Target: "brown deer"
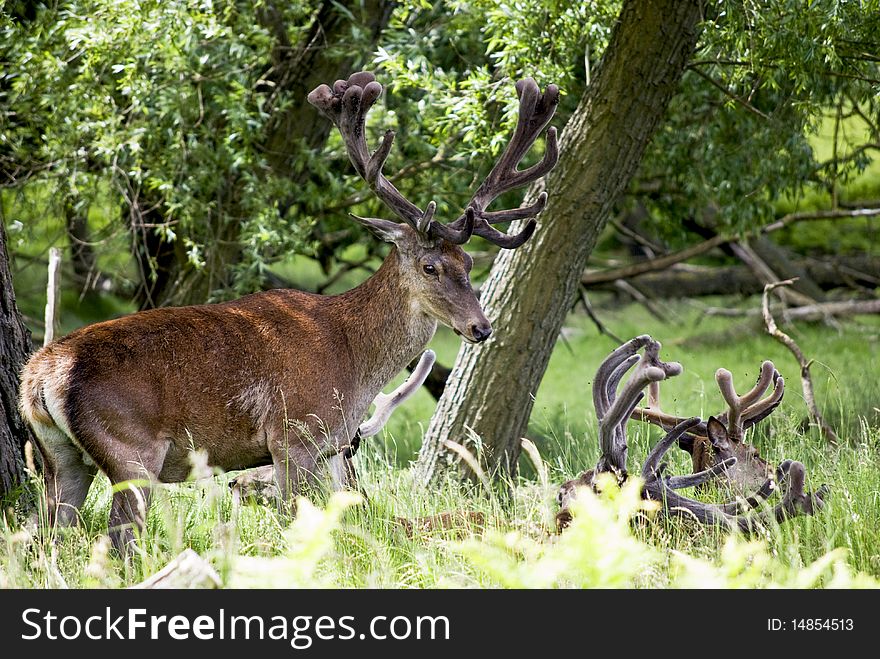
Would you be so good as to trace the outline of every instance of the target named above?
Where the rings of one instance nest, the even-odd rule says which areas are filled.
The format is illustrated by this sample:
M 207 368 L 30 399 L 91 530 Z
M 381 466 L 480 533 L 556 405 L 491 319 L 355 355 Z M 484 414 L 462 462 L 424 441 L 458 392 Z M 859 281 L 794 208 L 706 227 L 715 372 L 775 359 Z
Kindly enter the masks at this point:
M 190 451 L 205 450 L 211 465 L 230 470 L 272 464 L 283 500 L 317 479 L 327 460 L 345 450 L 371 402 L 391 378 L 423 350 L 441 321 L 472 344 L 486 340 L 492 329 L 468 280 L 472 259 L 461 247 L 474 234 L 509 250 L 520 246 L 534 233 L 536 216 L 546 205 L 546 194 L 526 208 L 487 211 L 494 198 L 546 175 L 559 159 L 555 128 L 548 129 L 543 160 L 520 172 L 517 167 L 553 116 L 560 94 L 553 84 L 542 94 L 533 79 L 515 84 L 520 101 L 518 123 L 509 144 L 460 217 L 446 225 L 434 219 L 435 204 L 432 200 L 423 211 L 404 197 L 381 172 L 395 135 L 389 130 L 372 155 L 366 143 L 365 116 L 383 91 L 371 73 L 359 72 L 331 87 L 321 85 L 309 94 L 309 101 L 337 125 L 356 171 L 401 223 L 379 219 L 353 218 L 393 245 L 379 270 L 359 286 L 338 296 L 320 296 L 292 290 L 273 290 L 218 304 L 151 310 L 81 328 L 38 351 L 23 369 L 21 408 L 34 429 L 43 459 L 49 522 L 73 525 L 98 468 L 115 484 L 128 483 L 114 493 L 109 522 L 113 544 L 122 553 L 143 527 L 149 504 L 151 482 L 178 482 L 188 477 Z M 522 232 L 508 236 L 491 225 L 516 219 L 530 219 Z
M 375 407 L 372 415 L 359 426 L 348 447 L 331 459 L 329 466 L 330 476 L 334 489 L 350 488 L 354 489 L 357 485 L 357 478 L 352 459 L 359 449 L 361 441 L 379 433 L 389 419 L 394 410 L 414 394 L 428 377 L 435 362 L 435 353 L 431 350 L 426 350 L 422 355 L 417 365 L 407 379 L 390 394 L 379 393 L 373 401 Z M 247 470 L 236 476 L 229 483 L 235 503 L 244 498 L 263 499 L 277 499 L 279 494 L 273 465 L 269 465 Z
M 764 419 L 778 407 L 784 397 L 784 381 L 771 361 L 763 361 L 755 386 L 742 396 L 734 389 L 732 373 L 722 368 L 717 370 L 715 376 L 716 383 L 728 407 L 726 411 L 698 424 L 679 438 L 678 445 L 692 456 L 693 473 L 698 473 L 730 458 L 736 458 L 736 463 L 724 472 L 725 483 L 738 493 L 745 493 L 760 487 L 773 472 L 772 466 L 763 459 L 755 446 L 744 441 L 745 431 Z M 647 407 L 635 407 L 630 418 L 651 423 L 669 431 L 686 419 L 664 413 L 660 406 L 660 381 L 651 381 L 648 386 Z M 761 398 L 772 384 L 773 388 L 767 398 Z
M 778 523 L 798 514 L 811 515 L 822 507 L 829 488 L 823 485 L 815 493 L 805 492 L 805 469 L 803 463 L 784 460 L 775 471 L 775 480 L 763 459 L 737 477 L 738 452 L 743 453 L 747 462 L 754 457 L 741 441 L 743 428 L 758 422 L 775 409 L 782 397 L 784 383 L 771 362 L 765 362 L 757 384 L 748 394 L 737 396 L 729 372 L 721 369 L 715 377 L 730 408 L 727 413 L 704 423 L 700 418 L 680 419 L 663 414 L 658 408 L 658 382 L 681 373 L 682 366 L 675 362 L 664 362 L 659 359 L 660 344 L 647 335 L 641 335 L 620 346 L 600 365 L 593 383 L 593 399 L 599 425 L 600 458 L 596 467 L 563 484 L 559 490 L 557 524 L 560 530 L 571 522 L 569 506 L 579 487 L 594 487 L 596 475 L 607 472 L 614 474 L 620 483 L 627 479 L 627 452 L 626 423 L 631 418 L 649 420 L 668 429 L 667 435 L 649 452 L 641 471 L 643 497 L 660 503 L 663 514 L 690 517 L 701 523 L 751 532 L 771 521 Z M 686 440 L 689 435 L 696 440 L 705 436 L 718 452 L 706 468 L 686 476 L 670 476 L 665 473 L 666 465 L 660 461 L 672 445 Z M 722 504 L 710 504 L 680 495 L 677 490 L 706 484 L 725 476 L 746 484 L 763 471 L 763 481 L 752 496 Z M 777 482 L 783 485 L 782 501 L 770 510 L 753 511 L 777 489 Z M 637 408 L 647 386 L 652 391 L 648 409 Z M 774 382 L 774 391 L 763 402 L 758 400 L 770 383 Z M 624 376 L 635 365 L 635 369 L 618 392 L 618 387 Z

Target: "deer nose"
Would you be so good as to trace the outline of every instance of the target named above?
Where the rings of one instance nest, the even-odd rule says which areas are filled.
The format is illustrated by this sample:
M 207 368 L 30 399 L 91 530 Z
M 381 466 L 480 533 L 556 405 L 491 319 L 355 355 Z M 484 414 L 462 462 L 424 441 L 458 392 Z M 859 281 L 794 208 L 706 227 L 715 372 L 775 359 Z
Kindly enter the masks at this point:
M 470 327 L 471 333 L 473 340 L 479 343 L 488 339 L 492 332 L 491 326 L 487 323 L 481 324 L 472 324 Z

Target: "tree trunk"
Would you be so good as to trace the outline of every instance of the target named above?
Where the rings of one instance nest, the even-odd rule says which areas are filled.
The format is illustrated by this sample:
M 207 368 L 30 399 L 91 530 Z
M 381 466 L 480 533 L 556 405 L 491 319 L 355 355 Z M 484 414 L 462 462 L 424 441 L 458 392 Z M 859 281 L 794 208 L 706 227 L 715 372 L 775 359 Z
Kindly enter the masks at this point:
M 702 3 L 696 0 L 626 0 L 598 72 L 560 138 L 561 158 L 546 184 L 551 196 L 535 236 L 520 249 L 500 253 L 480 297 L 495 332 L 484 344 L 462 346 L 452 375 L 427 431 L 419 461 L 419 475 L 425 483 L 440 474 L 453 460 L 443 441 L 464 442 L 470 429 L 482 439 L 484 464 L 497 473 L 515 473 L 521 437 L 525 431 L 534 398 L 565 317 L 573 303 L 583 268 L 618 196 L 630 180 L 678 85 L 686 64 L 695 47 Z M 532 201 L 542 187 L 539 183 L 526 196 Z
M 267 126 L 263 142 L 270 166 L 277 172 L 290 177 L 290 189 L 296 194 L 302 187 L 309 172 L 298 173 L 291 160 L 302 154 L 304 148 L 321 149 L 333 126 L 307 103 L 307 94 L 318 85 L 349 77 L 353 67 L 363 65 L 387 25 L 395 4 L 387 0 L 345 1 L 325 0 L 315 12 L 308 32 L 300 43 L 292 47 L 287 38 L 287 31 L 272 3 L 266 4 L 261 20 L 274 33 L 273 71 L 274 93 L 267 110 L 272 113 L 272 106 L 284 107 L 273 114 Z M 231 266 L 240 261 L 239 224 L 233 211 L 207 218 L 213 238 L 205 254 L 208 262 L 198 270 L 190 264 L 185 250 L 180 243 L 169 244 L 154 229 L 137 230 L 137 223 L 162 223 L 161 209 L 150 199 L 142 205 L 151 208 L 150 217 L 134 223 L 137 265 L 142 276 L 136 302 L 142 308 L 203 303 L 215 289 L 225 288 L 230 284 Z M 352 45 L 354 23 L 369 36 L 370 42 L 356 52 Z M 292 196 L 280 204 L 285 214 L 294 216 L 305 200 Z M 235 181 L 229 181 L 228 188 L 235 204 Z M 134 209 L 134 215 L 139 217 L 139 209 Z
M 24 442 L 31 438 L 29 429 L 18 411 L 19 372 L 31 352 L 30 332 L 26 327 L 18 311 L 13 288 L 10 263 L 6 246 L 6 236 L 3 222 L 0 220 L 0 498 L 9 494 L 24 481 Z
M 749 245 L 754 251 L 773 271 L 781 279 L 797 278 L 797 280 L 790 288 L 816 301 L 820 302 L 824 300 L 824 294 L 822 288 L 812 278 L 807 269 L 792 260 L 790 251 L 774 243 L 768 236 L 760 236 L 749 241 Z

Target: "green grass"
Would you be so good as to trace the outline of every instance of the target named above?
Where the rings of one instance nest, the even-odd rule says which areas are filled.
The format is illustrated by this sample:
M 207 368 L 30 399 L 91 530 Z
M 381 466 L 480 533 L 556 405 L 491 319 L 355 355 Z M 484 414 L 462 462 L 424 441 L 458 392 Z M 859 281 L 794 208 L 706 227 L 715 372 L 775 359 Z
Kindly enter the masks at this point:
M 550 585 L 677 586 L 851 585 L 850 572 L 880 577 L 880 430 L 877 356 L 880 325 L 875 319 L 845 324 L 840 331 L 816 324 L 789 329 L 814 363 L 818 403 L 841 433 L 841 446 L 830 448 L 817 431 L 807 426 L 797 369 L 791 356 L 749 323 L 705 316 L 691 305 L 670 306 L 671 323 L 660 323 L 635 306 L 601 313 L 605 322 L 623 338 L 647 331 L 664 343 L 663 358 L 683 362 L 685 373 L 663 385 L 664 407 L 673 414 L 705 416 L 723 407 L 712 376 L 720 365 L 730 369 L 741 386 L 751 383 L 762 359 L 771 358 L 786 378 L 788 392 L 781 408 L 762 425 L 754 440 L 765 457 L 775 462 L 787 457 L 805 462 L 813 489 L 824 482 L 833 487 L 826 508 L 815 517 L 800 517 L 760 535 L 757 545 L 678 519 L 631 526 L 625 495 L 585 507 L 575 528 L 558 539 L 552 533 L 557 485 L 594 464 L 598 452 L 589 385 L 596 366 L 615 345 L 580 315 L 571 316 L 537 396 L 529 432 L 547 465 L 548 481 L 544 484 L 527 457 L 508 497 L 451 479 L 426 491 L 414 485 L 408 465 L 415 457 L 434 404 L 422 391 L 395 414 L 383 435 L 366 441 L 358 457 L 359 475 L 370 501 L 343 511 L 339 500 L 323 513 L 326 496 L 315 497 L 319 508 L 289 520 L 265 505 L 249 504 L 235 512 L 224 475 L 192 483 L 161 486 L 156 493 L 140 555 L 127 568 L 107 553 L 106 521 L 111 495 L 109 483 L 101 476 L 87 498 L 81 527 L 61 532 L 57 539 L 33 536 L 17 511 L 7 511 L 0 533 L 0 585 L 19 587 L 115 587 L 134 583 L 159 569 L 188 546 L 211 561 L 229 586 L 317 585 L 410 588 Z M 471 529 L 461 537 L 437 531 L 408 537 L 394 520 L 453 510 L 481 511 L 488 521 L 488 530 Z M 631 466 L 639 464 L 659 435 L 654 429 L 630 423 Z M 450 364 L 459 344 L 445 330 L 432 343 L 442 362 Z M 672 469 L 682 474 L 690 469 L 684 453 L 672 456 Z M 821 559 L 833 564 L 808 567 Z

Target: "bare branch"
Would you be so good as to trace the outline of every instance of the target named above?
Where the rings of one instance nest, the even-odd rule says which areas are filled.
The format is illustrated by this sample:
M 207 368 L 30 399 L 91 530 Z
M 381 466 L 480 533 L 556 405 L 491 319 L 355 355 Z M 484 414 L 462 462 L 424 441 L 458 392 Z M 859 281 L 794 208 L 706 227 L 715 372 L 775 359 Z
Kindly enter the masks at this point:
M 831 426 L 825 421 L 816 404 L 810 373 L 810 363 L 805 357 L 799 346 L 790 336 L 779 329 L 769 307 L 769 293 L 777 287 L 788 286 L 792 284 L 794 280 L 786 280 L 765 285 L 762 301 L 762 313 L 767 332 L 792 352 L 800 367 L 802 385 L 805 402 L 811 415 L 822 431 L 829 443 L 836 445 L 838 441 L 838 436 Z

